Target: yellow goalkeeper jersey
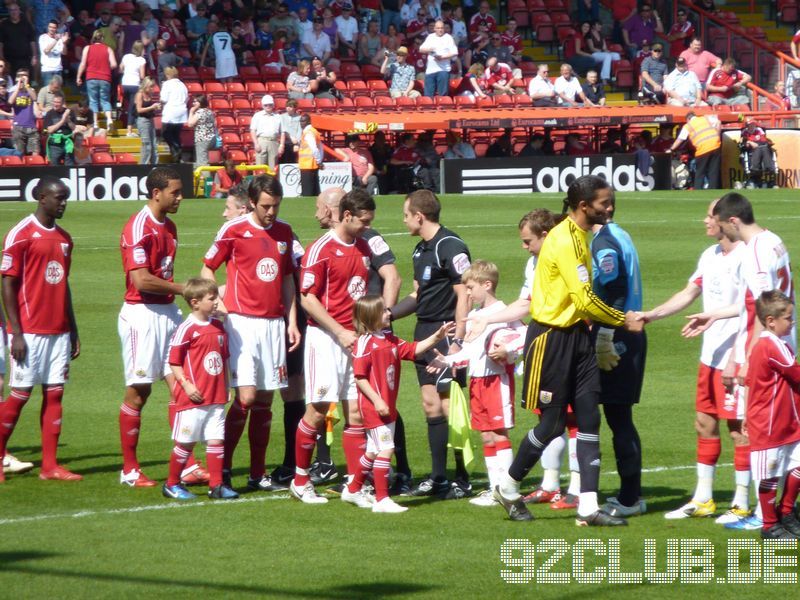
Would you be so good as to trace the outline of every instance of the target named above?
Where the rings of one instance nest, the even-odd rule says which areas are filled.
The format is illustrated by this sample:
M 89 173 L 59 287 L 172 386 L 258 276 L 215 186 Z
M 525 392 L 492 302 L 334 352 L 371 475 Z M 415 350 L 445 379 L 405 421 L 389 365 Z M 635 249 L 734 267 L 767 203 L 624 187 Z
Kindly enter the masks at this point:
M 623 313 L 607 305 L 599 299 L 592 289 L 592 267 L 588 239 L 590 233 L 583 230 L 568 216 L 547 234 L 537 261 L 530 307 L 531 317 L 539 323 L 553 327 L 566 328 L 586 319 L 613 326 L 623 326 L 625 317 Z

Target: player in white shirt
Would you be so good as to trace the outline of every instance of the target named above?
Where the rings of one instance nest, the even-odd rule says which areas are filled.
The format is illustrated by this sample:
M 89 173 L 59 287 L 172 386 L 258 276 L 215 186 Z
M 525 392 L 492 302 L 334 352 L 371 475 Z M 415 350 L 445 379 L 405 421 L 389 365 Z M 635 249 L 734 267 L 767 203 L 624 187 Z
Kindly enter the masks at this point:
M 738 330 L 738 318 L 716 321 L 704 332 L 697 383 L 695 428 L 697 432 L 697 484 L 692 499 L 681 507 L 665 514 L 666 519 L 712 516 L 717 509 L 713 497 L 713 485 L 716 467 L 721 451 L 719 424 L 722 419 L 726 421 L 739 463 L 747 448 L 747 438 L 741 434 L 741 421 L 737 418 L 735 397 L 726 391 L 722 383 L 722 371 L 728 362 Z M 702 297 L 703 311 L 716 311 L 738 303 L 741 292 L 741 265 L 745 244 L 732 241 L 723 235 L 713 213 L 717 200 L 709 205 L 704 222 L 707 235 L 719 241 L 702 252 L 696 269 L 685 288 L 660 305 L 644 313 L 646 320 L 653 321 L 674 315 L 691 305 L 698 297 Z M 744 496 L 733 504 L 747 501 L 749 473 L 746 469 L 739 469 L 736 474 L 738 494 Z

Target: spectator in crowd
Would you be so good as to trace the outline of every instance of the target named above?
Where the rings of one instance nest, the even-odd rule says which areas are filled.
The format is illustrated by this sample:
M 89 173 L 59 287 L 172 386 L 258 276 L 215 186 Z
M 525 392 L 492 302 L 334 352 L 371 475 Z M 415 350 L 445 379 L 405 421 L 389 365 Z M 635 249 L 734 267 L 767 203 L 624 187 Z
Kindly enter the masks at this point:
M 591 34 L 591 25 L 587 20 L 580 24 L 580 30 L 572 34 L 564 40 L 563 47 L 563 55 L 565 62 L 571 65 L 576 72 L 581 73 L 586 73 L 589 69 L 594 68 L 599 64 L 598 60 L 593 57 L 591 49 L 586 38 Z
M 354 133 L 345 137 L 346 148 L 337 148 L 335 152 L 338 158 L 344 162 L 350 162 L 352 169 L 352 184 L 354 188 L 364 188 L 372 197 L 376 194 L 378 181 L 374 161 L 370 151 L 364 147 L 360 137 Z
M 73 108 L 72 113 L 76 125 L 74 131 L 75 134 L 80 134 L 86 137 L 91 137 L 96 134 L 94 126 L 94 117 L 87 100 L 85 98 L 81 98 Z
M 656 38 L 656 33 L 663 33 L 664 29 L 658 13 L 652 9 L 651 5 L 647 4 L 643 4 L 640 8 L 637 14 L 629 18 L 623 25 L 622 33 L 625 47 L 626 47 L 631 58 L 635 58 L 644 41 L 652 41 Z
M 256 113 L 251 120 L 250 129 L 251 137 L 256 154 L 256 162 L 260 165 L 268 165 L 274 172 L 278 159 L 285 151 L 285 134 L 282 128 L 281 118 L 275 111 L 275 105 L 273 97 L 268 94 L 262 97 L 262 110 Z
M 32 24 L 37 35 L 47 32 L 49 22 L 53 20 L 57 21 L 59 14 L 65 7 L 64 3 L 60 0 L 30 0 L 26 3 L 27 11 L 27 17 Z
M 109 26 L 111 22 L 112 18 L 112 14 L 110 8 L 104 6 L 100 11 L 98 18 L 94 22 L 94 30 Z
M 680 54 L 680 58 L 684 58 L 690 71 L 694 72 L 701 84 L 704 86 L 712 70 L 721 66 L 722 60 L 710 52 L 703 49 L 702 40 L 697 37 L 693 37 L 688 48 Z
M 337 28 L 337 50 L 339 58 L 355 58 L 357 53 L 358 22 L 353 16 L 353 4 L 345 3 L 342 7 L 342 12 L 335 20 Z
M 639 93 L 640 103 L 651 103 L 664 104 L 666 97 L 663 87 L 665 78 L 668 71 L 668 66 L 667 62 L 663 57 L 663 46 L 659 43 L 654 43 L 651 51 L 651 55 L 643 59 L 641 66 L 641 88 Z
M 379 25 L 378 21 L 369 21 L 367 28 L 367 32 L 359 36 L 358 45 L 358 65 L 372 65 L 379 66 L 383 58 L 383 41 L 379 31 Z
M 381 30 L 384 34 L 388 34 L 392 25 L 397 32 L 403 25 L 403 22 L 400 17 L 400 8 L 406 4 L 404 0 L 382 0 L 381 4 L 382 8 L 381 17 Z
M 281 163 L 293 163 L 297 162 L 297 155 L 302 133 L 302 128 L 300 122 L 300 115 L 297 111 L 297 100 L 290 100 L 286 103 L 285 112 L 280 115 L 281 129 L 284 135 L 284 150 L 281 156 Z
M 469 33 L 464 19 L 462 6 L 456 5 L 453 10 L 450 22 L 451 28 L 451 33 L 460 51 L 466 49 L 469 41 Z
M 101 33 L 103 43 L 112 50 L 118 62 L 121 57 L 122 47 L 124 43 L 124 35 L 122 31 L 123 21 L 121 17 L 113 16 L 108 26 L 98 28 L 97 31 Z
M 449 77 L 452 59 L 458 57 L 458 51 L 451 35 L 445 32 L 444 21 L 438 20 L 434 26 L 434 33 L 427 36 L 420 48 L 420 52 L 427 55 L 427 62 L 425 76 L 424 92 L 426 97 L 443 96 L 448 95 Z
M 472 64 L 479 63 L 484 64 L 488 57 L 488 51 L 491 40 L 491 35 L 485 22 L 480 22 L 477 32 L 470 32 L 470 41 L 469 46 L 464 53 L 463 60 L 464 69 L 468 69 Z
M 724 60 L 721 67 L 712 71 L 706 84 L 708 105 L 715 106 L 722 104 L 730 106 L 737 105 L 749 105 L 750 101 L 746 86 L 752 80 L 751 76 L 737 69 L 736 61 L 729 57 Z
M 538 64 L 537 75 L 531 79 L 528 89 L 528 94 L 532 100 L 533 106 L 538 107 L 553 107 L 558 105 L 558 98 L 553 84 L 549 78 L 549 66 L 545 63 Z
M 477 157 L 475 150 L 472 145 L 462 139 L 459 133 L 453 130 L 448 130 L 446 134 L 447 147 L 443 159 L 473 159 Z
M 333 12 L 330 7 L 326 7 L 323 11 L 322 15 L 323 21 L 323 26 L 322 31 L 328 35 L 331 46 L 334 50 L 338 48 L 338 26 Z
M 744 150 L 749 156 L 750 171 L 756 173 L 771 173 L 775 171 L 775 165 L 773 160 L 772 149 L 774 142 L 767 137 L 765 130 L 761 128 L 757 120 L 752 117 L 747 117 L 745 126 L 742 130 L 741 135 L 742 143 Z
M 91 44 L 84 48 L 76 79 L 78 86 L 82 86 L 85 74 L 86 90 L 92 112 L 95 118 L 94 127 L 98 128 L 97 115 L 102 110 L 105 114 L 108 131 L 113 128 L 112 110 L 110 96 L 113 70 L 117 68 L 117 62 L 113 50 L 103 42 L 103 33 L 98 29 L 93 35 Z
M 516 64 L 511 48 L 503 42 L 502 35 L 498 32 L 492 32 L 490 39 L 490 43 L 486 51 L 487 56 L 489 59 L 494 58 L 500 63 L 504 63 L 512 66 Z
M 593 69 L 587 72 L 586 80 L 581 86 L 584 98 L 584 102 L 586 106 L 593 106 L 597 107 L 606 105 L 606 96 L 603 84 L 599 81 L 599 77 L 597 71 Z
M 670 57 L 673 61 L 679 58 L 684 51 L 689 48 L 690 43 L 694 36 L 695 32 L 695 28 L 692 22 L 688 18 L 688 13 L 685 8 L 679 7 L 676 12 L 677 18 L 666 35 L 666 39 L 670 42 Z
M 565 145 L 563 153 L 568 156 L 582 156 L 594 154 L 594 152 L 588 142 L 581 140 L 580 133 L 572 132 L 566 135 L 565 140 Z
M 134 97 L 138 92 L 140 83 L 145 76 L 146 65 L 146 61 L 143 56 L 144 48 L 144 44 L 140 39 L 133 43 L 130 53 L 123 56 L 119 67 L 122 76 L 121 83 L 125 99 L 125 104 L 127 108 L 127 137 L 135 137 L 133 127 L 136 113 Z
M 307 197 L 317 196 L 320 192 L 319 185 L 319 171 L 323 166 L 323 149 L 320 133 L 313 127 L 309 114 L 303 113 L 300 119 L 302 130 L 300 147 L 298 153 L 298 167 L 300 171 L 301 195 Z
M 714 14 L 719 11 L 715 5 L 714 0 L 694 0 L 694 5 L 710 13 Z
M 416 150 L 420 157 L 420 167 L 417 172 L 417 174 L 424 188 L 439 193 L 440 181 L 440 157 L 433 143 L 433 133 L 427 131 L 419 134 L 417 139 Z
M 625 149 L 621 142 L 622 135 L 620 130 L 616 129 L 609 129 L 606 133 L 606 139 L 600 144 L 600 154 L 618 154 L 625 153 Z
M 251 63 L 253 59 L 252 53 L 249 49 L 251 45 L 250 37 L 244 31 L 241 21 L 234 21 L 231 27 L 230 35 L 231 37 L 231 49 L 234 55 L 237 68 Z
M 398 32 L 398 29 L 394 25 L 390 25 L 387 33 L 382 36 L 383 44 L 385 50 L 391 53 L 396 53 L 398 48 L 404 45 L 404 36 Z
M 497 22 L 495 18 L 491 13 L 491 8 L 489 4 L 486 0 L 482 0 L 479 6 L 478 12 L 472 16 L 469 22 L 469 27 L 470 31 L 477 31 L 479 25 L 482 21 L 487 24 L 489 31 L 493 32 L 497 30 Z
M 143 46 L 143 56 L 145 47 L 146 48 L 151 44 L 152 40 L 146 29 L 141 22 L 142 16 L 141 11 L 137 9 L 131 15 L 128 22 L 124 26 L 122 32 L 123 43 L 120 52 L 122 56 L 130 53 L 135 42 L 140 41 Z
M 497 137 L 487 149 L 485 156 L 495 158 L 509 157 L 513 155 L 513 150 L 510 131 L 506 130 L 501 136 Z
M 657 137 L 650 142 L 648 148 L 651 153 L 656 153 L 667 152 L 672 146 L 675 140 L 674 139 L 673 125 L 668 123 L 662 123 L 659 127 L 659 133 Z
M 690 107 L 707 105 L 702 100 L 702 87 L 694 72 L 689 69 L 685 59 L 680 56 L 676 61 L 675 69 L 668 75 L 664 82 L 664 91 L 667 97 L 667 104 L 675 106 L 683 106 Z
M 453 96 L 465 96 L 473 98 L 484 98 L 488 97 L 485 91 L 485 86 L 488 80 L 484 77 L 485 71 L 484 66 L 480 63 L 475 63 L 469 67 L 467 73 L 465 73 L 455 91 Z
M 194 129 L 195 168 L 209 164 L 209 151 L 216 147 L 217 130 L 216 130 L 214 113 L 209 108 L 208 98 L 203 94 L 194 97 L 188 116 L 187 127 Z
M 791 53 L 792 57 L 796 60 L 800 60 L 800 30 L 798 30 L 791 39 L 790 46 Z
M 373 21 L 377 24 L 378 30 L 380 29 L 381 9 L 381 0 L 360 0 L 358 3 L 358 20 L 362 25 L 361 30 L 363 34 L 363 24 L 368 24 Z
M 485 89 L 496 95 L 505 94 L 514 94 L 515 90 L 513 86 L 514 80 L 514 75 L 509 65 L 498 61 L 497 57 L 492 57 L 487 60 L 483 77 L 485 81 Z
M 0 81 L 4 81 L 8 89 L 13 85 L 12 76 L 13 72 L 9 70 L 8 64 L 6 60 L 0 58 Z
M 9 102 L 9 98 L 8 85 L 6 79 L 0 79 L 0 120 L 4 121 L 13 119 L 14 115 L 12 108 Z
M 187 103 L 188 99 L 188 91 L 185 85 L 178 77 L 178 70 L 174 67 L 167 67 L 164 72 L 166 79 L 160 90 L 160 102 L 162 106 L 162 137 L 167 144 L 174 162 L 180 163 L 182 159 L 181 132 L 188 119 Z
M 56 94 L 62 94 L 63 82 L 61 76 L 53 76 L 50 80 L 47 86 L 41 88 L 37 95 L 37 102 L 40 114 L 44 115 L 48 111 L 52 108 L 53 100 Z
M 207 14 L 207 8 L 205 4 L 197 4 L 196 9 L 196 14 L 185 21 L 185 35 L 189 42 L 190 51 L 194 54 L 199 54 L 203 49 L 202 41 L 203 37 L 207 34 L 209 21 Z
M 73 152 L 74 144 L 72 137 L 75 124 L 70 109 L 66 107 L 63 94 L 59 92 L 54 95 L 52 107 L 44 116 L 43 125 L 48 135 L 47 144 L 47 153 L 49 164 L 55 166 L 62 165 L 73 166 Z
M 243 176 L 241 172 L 237 170 L 235 161 L 231 159 L 226 159 L 223 164 L 223 168 L 216 171 L 214 177 L 211 193 L 211 197 L 216 198 L 225 198 L 229 193 L 230 189 L 239 184 L 243 181 Z
M 611 13 L 613 21 L 613 27 L 612 38 L 615 43 L 624 43 L 624 40 L 622 31 L 624 23 L 637 14 L 638 8 L 638 4 L 637 0 L 616 0 L 611 7 Z M 596 21 L 598 19 L 592 19 Z
M 599 0 L 577 0 L 577 15 L 579 21 L 594 21 L 599 19 Z
M 22 13 L 19 4 L 13 2 L 7 5 L 9 17 L 0 23 L 0 55 L 8 62 L 10 72 L 16 73 L 20 68 L 35 69 L 38 65 L 37 38 L 33 27 Z
M 91 148 L 84 143 L 85 139 L 83 134 L 73 132 L 73 163 L 77 166 L 84 166 L 92 163 L 92 153 Z
M 61 75 L 63 69 L 62 64 L 62 56 L 67 54 L 68 50 L 69 32 L 58 33 L 58 23 L 55 19 L 48 23 L 46 32 L 39 36 L 40 61 L 41 69 L 41 84 L 43 87 L 47 86 L 52 78 L 57 75 Z
M 378 180 L 378 188 L 380 194 L 387 194 L 391 189 L 392 182 L 389 168 L 389 164 L 392 157 L 393 151 L 391 147 L 386 141 L 385 133 L 380 130 L 374 134 L 373 142 L 369 148 L 371 154 L 376 168 L 376 173 Z
M 403 194 L 408 193 L 414 189 L 414 169 L 420 165 L 421 157 L 415 148 L 416 144 L 416 140 L 413 134 L 409 132 L 406 132 L 401 135 L 399 140 L 400 144 L 394 151 L 389 162 L 393 169 L 395 184 L 398 191 Z
M 209 48 L 213 46 L 213 51 L 215 71 L 215 79 L 222 82 L 227 82 L 232 81 L 238 76 L 237 58 L 233 48 L 233 39 L 230 33 L 225 30 L 224 22 L 221 23 L 218 30 L 208 37 L 202 52 L 199 65 L 204 67 Z
M 501 35 L 502 44 L 508 48 L 511 53 L 514 64 L 518 65 L 524 60 L 522 53 L 522 36 L 517 30 L 517 20 L 512 16 L 507 19 L 506 28 Z
M 609 51 L 607 43 L 603 34 L 603 25 L 601 21 L 597 20 L 591 22 L 589 33 L 585 35 L 586 46 L 592 57 L 601 67 L 600 75 L 603 85 L 607 85 L 610 80 L 612 63 L 621 59 L 619 53 Z
M 781 101 L 777 104 L 770 99 L 768 99 L 768 105 L 770 110 L 787 111 L 792 109 L 791 104 L 791 97 L 787 94 L 786 82 L 780 80 L 775 83 L 773 90 L 773 94 Z
M 574 77 L 572 66 L 566 63 L 561 65 L 560 70 L 560 75 L 556 80 L 554 84 L 554 90 L 557 96 L 558 105 L 567 107 L 580 106 L 586 103 L 586 98 L 583 91 L 581 83 L 575 75 Z
M 316 56 L 320 58 L 323 63 L 327 63 L 330 59 L 332 55 L 332 49 L 330 37 L 323 31 L 323 19 L 318 16 L 313 19 L 312 30 L 303 37 L 299 55 L 304 59 L 309 59 Z
M 286 84 L 289 98 L 296 99 L 312 99 L 317 86 L 316 81 L 312 81 L 309 76 L 310 70 L 310 62 L 304 59 L 297 62 L 296 70 L 289 74 Z
M 321 98 L 334 99 L 338 97 L 338 90 L 335 89 L 335 84 L 337 80 L 337 74 L 333 71 L 327 71 L 323 62 L 320 58 L 315 56 L 311 62 L 311 68 L 309 74 L 309 81 L 316 81 L 316 89 L 314 93 L 314 98 Z
M 71 37 L 76 38 L 81 37 L 87 40 L 90 40 L 95 29 L 94 21 L 87 10 L 80 10 L 78 13 L 77 18 L 72 21 L 70 28 Z
M 408 56 L 408 49 L 404 46 L 400 46 L 394 56 L 388 51 L 384 53 L 384 58 L 380 68 L 381 75 L 388 76 L 390 81 L 389 86 L 389 91 L 392 98 L 405 97 L 414 98 L 420 96 L 419 92 L 414 89 L 414 85 L 416 80 L 416 71 L 413 66 L 407 62 Z
M 157 72 L 159 85 L 163 85 L 165 79 L 164 70 L 168 67 L 174 67 L 176 68 L 182 64 L 181 59 L 174 53 L 174 47 L 168 45 L 167 41 L 163 39 L 159 39 L 156 43 L 158 53 L 157 62 Z
M 140 164 L 147 165 L 156 165 L 158 161 L 157 139 L 154 118 L 161 109 L 161 104 L 155 96 L 155 81 L 147 76 L 142 79 L 137 93 L 134 98 L 134 102 L 136 110 L 136 126 L 141 141 L 140 158 Z
M 280 31 L 285 31 L 289 42 L 294 42 L 297 36 L 296 17 L 290 14 L 289 8 L 286 3 L 281 3 L 277 8 L 276 13 L 269 19 L 269 28 L 273 35 Z
M 41 117 L 36 100 L 36 92 L 30 85 L 30 76 L 28 68 L 21 68 L 16 71 L 16 83 L 8 100 L 14 114 L 12 125 L 12 138 L 15 149 L 22 155 L 41 155 L 40 135 L 37 127 L 36 119 Z
M 541 133 L 533 133 L 530 137 L 528 142 L 519 152 L 518 156 L 522 157 L 545 156 L 546 154 L 544 146 L 545 142 L 545 136 Z
M 667 152 L 671 153 L 675 151 L 687 140 L 695 149 L 695 166 L 694 189 L 720 189 L 721 143 L 720 135 L 721 125 L 718 117 L 714 114 L 696 115 L 693 111 L 689 111 L 686 116 L 686 123 L 680 131 L 677 138 Z

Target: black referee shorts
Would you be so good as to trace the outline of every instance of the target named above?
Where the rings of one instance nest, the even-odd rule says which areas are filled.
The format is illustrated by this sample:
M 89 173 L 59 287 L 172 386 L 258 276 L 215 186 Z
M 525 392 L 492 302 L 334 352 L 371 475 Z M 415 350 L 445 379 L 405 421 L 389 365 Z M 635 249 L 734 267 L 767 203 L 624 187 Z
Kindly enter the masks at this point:
M 615 404 L 630 405 L 639 403 L 644 378 L 647 344 L 645 332 L 639 334 L 629 332 L 623 329 L 615 329 L 614 340 L 616 352 L 621 356 L 618 365 L 610 371 L 599 370 L 601 387 L 600 402 L 604 404 Z
M 435 354 L 432 349 L 416 358 L 415 365 L 419 385 L 435 385 L 439 394 L 448 393 L 453 379 L 451 369 L 445 369 L 437 373 L 430 374 L 425 370 L 429 362 L 433 360 Z M 417 321 L 414 333 L 414 341 L 423 340 L 432 336 L 446 321 Z M 448 354 L 452 338 L 448 337 L 438 343 L 434 348 L 443 354 Z M 462 368 L 456 371 L 455 379 L 462 388 L 466 386 L 466 369 Z
M 293 351 L 287 353 L 287 374 L 289 378 L 296 375 L 302 375 L 304 372 L 304 348 L 307 325 L 307 316 L 300 306 L 298 301 L 297 314 L 297 323 L 302 337 L 299 346 Z M 287 335 L 286 344 L 287 350 L 289 346 L 288 336 Z
M 552 406 L 574 405 L 575 398 L 588 393 L 600 393 L 600 383 L 594 348 L 591 341 L 588 327 L 583 321 L 568 328 L 554 328 L 532 321 L 527 329 L 523 382 L 522 407 L 530 410 Z

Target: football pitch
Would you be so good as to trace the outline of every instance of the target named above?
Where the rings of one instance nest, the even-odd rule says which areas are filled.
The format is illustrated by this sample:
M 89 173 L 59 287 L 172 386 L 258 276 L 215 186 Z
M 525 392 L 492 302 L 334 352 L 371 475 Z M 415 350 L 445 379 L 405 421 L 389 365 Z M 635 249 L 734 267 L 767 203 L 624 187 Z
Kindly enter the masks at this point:
M 634 412 L 643 444 L 646 515 L 631 519 L 628 528 L 598 529 L 575 527 L 573 513 L 533 505 L 534 522 L 510 523 L 501 508 L 480 508 L 461 501 L 400 498 L 411 510 L 399 515 L 372 514 L 333 498 L 326 506 L 304 506 L 284 493 L 247 493 L 234 502 L 210 501 L 202 488 L 198 500 L 182 504 L 162 498 L 160 488 L 136 489 L 121 486 L 118 411 L 124 387 L 116 322 L 124 290 L 118 241 L 123 224 L 142 203 L 70 203 L 61 224 L 73 235 L 75 246 L 70 280 L 82 345 L 81 357 L 73 363 L 65 395 L 59 462 L 86 477 L 79 483 L 41 482 L 37 470 L 9 478 L 0 488 L 0 598 L 252 597 L 362 599 L 388 597 L 440 598 L 603 597 L 622 594 L 644 598 L 682 597 L 699 590 L 722 598 L 793 592 L 800 570 L 797 546 L 778 552 L 759 541 L 757 532 L 730 532 L 708 519 L 665 521 L 663 514 L 689 500 L 695 481 L 694 387 L 701 342 L 679 337 L 683 318 L 678 316 L 648 325 L 649 352 L 642 402 Z M 631 233 L 640 255 L 647 308 L 654 306 L 685 285 L 702 250 L 711 244 L 701 222 L 713 192 L 654 192 L 618 195 L 616 221 Z M 499 297 L 509 302 L 517 297 L 528 255 L 519 244 L 516 224 L 525 212 L 542 206 L 560 213 L 562 195 L 443 197 L 442 223 L 463 236 L 474 258 L 492 260 L 500 267 Z M 222 222 L 221 200 L 184 200 L 175 219 L 180 237 L 174 277 L 182 281 L 199 273 L 202 258 Z M 164 482 L 171 448 L 165 386 L 157 384 L 144 412 L 138 456 L 147 475 Z M 757 222 L 781 235 L 793 256 L 800 257 L 800 190 L 744 191 L 754 204 Z M 425 477 L 430 466 L 426 430 L 413 366 L 405 364 L 398 404 L 406 422 L 409 454 L 416 481 Z M 402 197 L 379 197 L 375 228 L 383 233 L 397 257 L 405 294 L 412 289 L 411 251 L 418 239 L 409 237 L 402 223 Z M 24 412 L 8 448 L 21 459 L 39 462 L 38 389 Z M 292 225 L 305 246 L 320 235 L 311 199 L 285 199 L 280 216 Z M 714 490 L 719 510 L 726 509 L 733 493 L 732 449 L 723 427 L 723 450 Z M 603 456 L 600 499 L 614 493 L 618 486 L 610 434 L 605 424 L 601 432 Z M 280 462 L 283 453 L 282 406 L 276 398 L 267 469 Z M 35 206 L 0 202 L 0 229 L 4 233 Z M 243 439 L 235 456 L 234 487 L 245 487 L 248 443 Z M 518 408 L 513 448 L 537 418 Z M 486 478 L 477 434 L 473 484 L 479 492 Z M 396 323 L 399 336 L 411 337 L 413 318 Z M 523 486 L 527 491 L 540 481 L 541 468 L 537 466 Z M 344 465 L 338 429 L 333 452 L 337 464 Z

